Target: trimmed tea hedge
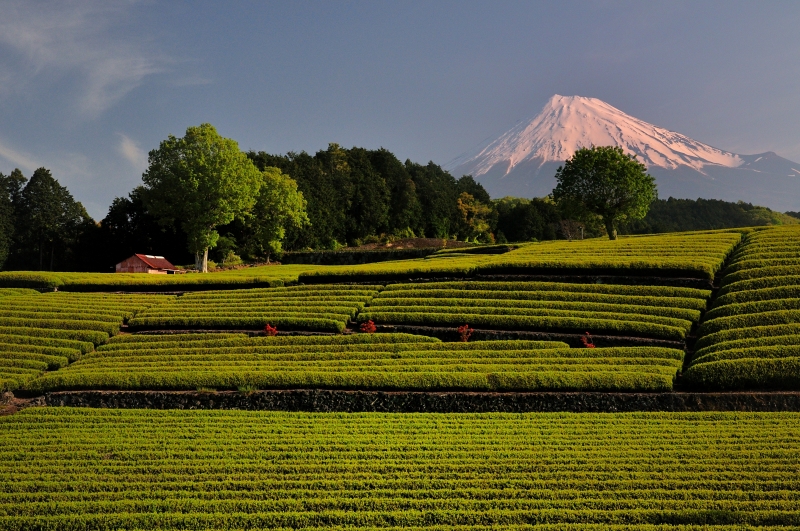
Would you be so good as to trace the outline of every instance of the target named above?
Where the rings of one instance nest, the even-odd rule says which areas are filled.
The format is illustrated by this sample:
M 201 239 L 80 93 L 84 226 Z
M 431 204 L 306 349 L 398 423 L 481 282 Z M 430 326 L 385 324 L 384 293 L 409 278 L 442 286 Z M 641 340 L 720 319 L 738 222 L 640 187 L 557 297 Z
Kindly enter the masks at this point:
M 399 334 L 360 334 L 355 336 L 313 337 L 231 337 L 220 340 L 197 341 L 185 336 L 176 339 L 114 342 L 59 371 L 48 373 L 26 384 L 26 389 L 36 391 L 75 389 L 189 389 L 202 388 L 229 389 L 310 388 L 428 390 L 669 390 L 683 362 L 683 350 L 641 347 L 582 349 L 569 349 L 565 343 L 536 341 L 493 341 L 465 343 L 443 343 L 432 339 Z
M 161 305 L 155 306 L 143 312 L 129 322 L 131 329 L 183 328 L 262 329 L 267 324 L 282 330 L 296 330 L 342 332 L 351 318 L 377 293 L 377 289 L 363 286 L 301 286 L 285 288 L 199 292 L 186 294 Z
M 726 390 L 749 389 L 766 389 L 791 390 L 800 389 L 800 227 L 788 226 L 755 231 L 747 235 L 742 246 L 736 253 L 723 278 L 720 294 L 699 330 L 700 337 L 696 345 L 697 350 L 684 378 L 687 383 L 698 388 Z
M 696 413 L 574 414 L 564 413 L 506 414 L 329 414 L 286 412 L 184 411 L 35 408 L 0 419 L 0 528 L 8 530 L 41 529 L 112 531 L 122 529 L 306 529 L 473 531 L 500 529 L 519 531 L 696 531 L 789 530 L 800 525 L 798 465 L 799 413 Z
M 467 323 L 474 327 L 507 330 L 586 332 L 682 340 L 700 318 L 710 292 L 706 290 L 655 286 L 641 286 L 578 284 L 547 282 L 442 282 L 438 283 L 398 284 L 386 286 L 357 317 L 360 322 L 371 320 L 379 324 L 394 324 L 456 327 Z

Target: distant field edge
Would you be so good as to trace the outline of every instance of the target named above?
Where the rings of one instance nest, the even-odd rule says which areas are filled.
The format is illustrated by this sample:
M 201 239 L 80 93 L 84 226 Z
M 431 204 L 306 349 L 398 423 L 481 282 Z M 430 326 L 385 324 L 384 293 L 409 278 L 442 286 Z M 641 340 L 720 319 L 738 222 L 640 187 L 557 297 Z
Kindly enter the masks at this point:
M 126 409 L 178 409 L 262 410 L 318 412 L 458 413 L 482 413 L 499 412 L 514 413 L 537 412 L 688 412 L 713 411 L 776 412 L 783 411 L 800 412 L 800 392 L 664 393 L 554 392 L 521 392 L 503 393 L 481 392 L 396 392 L 329 390 L 267 390 L 250 392 L 222 391 L 75 391 L 53 392 L 33 400 L 31 405 Z

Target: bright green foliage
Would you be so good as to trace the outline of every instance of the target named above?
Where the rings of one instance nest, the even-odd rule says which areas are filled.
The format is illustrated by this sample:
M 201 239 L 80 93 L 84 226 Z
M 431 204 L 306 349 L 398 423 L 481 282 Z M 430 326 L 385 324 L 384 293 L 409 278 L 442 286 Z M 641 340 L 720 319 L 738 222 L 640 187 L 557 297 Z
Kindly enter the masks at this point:
M 442 531 L 446 530 L 585 531 L 776 531 L 796 528 L 800 522 L 799 413 L 449 414 L 323 414 L 283 412 L 130 410 L 39 408 L 0 418 L 0 526 L 4 529 L 90 529 L 100 531 L 124 529 L 322 529 Z
M 552 194 L 556 201 L 578 204 L 585 210 L 602 217 L 610 240 L 616 239 L 616 225 L 620 222 L 642 219 L 646 215 L 651 203 L 657 199 L 657 192 L 654 178 L 648 174 L 645 165 L 636 160 L 636 156 L 626 154 L 621 147 L 603 146 L 590 148 L 581 148 L 557 170 L 555 178 L 558 183 Z
M 628 237 L 613 241 L 601 240 L 561 241 L 521 244 L 518 249 L 497 255 L 438 253 L 424 259 L 398 261 L 352 266 L 334 266 L 300 273 L 300 281 L 313 283 L 369 280 L 400 281 L 411 278 L 468 277 L 479 275 L 549 274 L 681 277 L 712 279 L 721 268 L 724 261 L 741 239 L 741 232 L 721 232 L 635 237 Z
M 376 323 L 455 327 L 467 323 L 474 327 L 509 330 L 536 330 L 578 333 L 591 332 L 682 340 L 699 319 L 710 291 L 669 287 L 554 283 L 550 282 L 441 282 L 437 283 L 401 284 L 387 286 L 358 316 L 359 321 L 372 320 Z
M 720 295 L 699 330 L 700 337 L 696 344 L 697 351 L 686 374 L 686 382 L 698 388 L 713 390 L 764 389 L 800 390 L 800 226 L 785 226 L 754 231 L 747 235 L 744 243 L 737 251 L 722 280 Z
M 174 298 L 170 296 L 136 295 L 82 294 L 68 293 L 28 294 L 28 290 L 16 290 L 19 294 L 2 297 L 3 304 L 0 310 L 0 389 L 15 389 L 39 375 L 45 370 L 56 370 L 92 351 L 93 345 L 105 342 L 109 336 L 118 333 L 121 324 L 146 307 Z
M 247 222 L 247 230 L 249 246 L 248 252 L 254 256 L 264 256 L 269 260 L 270 255 L 282 253 L 282 243 L 285 237 L 287 226 L 300 228 L 310 223 L 306 213 L 306 202 L 295 181 L 276 168 L 268 167 L 262 173 L 263 180 L 255 204 Z
M 178 138 L 171 135 L 149 154 L 149 167 L 143 175 L 145 204 L 152 215 L 170 224 L 178 221 L 188 237 L 189 250 L 195 254 L 203 272 L 207 272 L 207 256 L 209 248 L 214 247 L 219 236 L 216 227 L 230 223 L 235 218 L 241 217 L 253 207 L 264 177 L 233 140 L 221 137 L 212 125 L 206 123 L 196 127 L 188 127 L 184 137 Z
M 154 340 L 112 342 L 64 369 L 47 374 L 27 384 L 26 389 L 41 391 L 68 389 L 195 389 L 199 387 L 223 389 L 320 388 L 421 390 L 491 390 L 514 391 L 549 390 L 611 390 L 642 391 L 669 390 L 683 362 L 683 351 L 674 349 L 641 347 L 570 349 L 565 343 L 541 341 L 479 341 L 467 343 L 443 343 L 426 337 L 389 334 L 360 334 L 347 336 L 247 338 L 243 336 L 196 341 L 185 335 L 175 338 L 167 336 Z
M 372 286 L 298 286 L 297 287 L 242 290 L 195 292 L 173 299 L 165 304 L 151 307 L 129 322 L 130 328 L 139 329 L 175 328 L 244 329 L 261 330 L 267 323 L 281 330 L 308 330 L 342 332 L 348 322 L 378 291 Z

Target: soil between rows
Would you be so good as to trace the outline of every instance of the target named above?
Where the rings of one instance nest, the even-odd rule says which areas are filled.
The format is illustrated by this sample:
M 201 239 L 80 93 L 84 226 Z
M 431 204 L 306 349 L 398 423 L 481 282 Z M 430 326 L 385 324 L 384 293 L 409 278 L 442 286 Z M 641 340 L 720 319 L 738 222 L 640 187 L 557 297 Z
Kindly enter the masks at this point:
M 510 413 L 539 412 L 678 412 L 723 411 L 757 412 L 800 411 L 800 392 L 754 392 L 708 393 L 680 392 L 648 393 L 578 392 L 513 392 L 509 393 L 481 392 L 359 391 L 300 389 L 296 390 L 268 390 L 248 392 L 227 391 L 209 392 L 185 391 L 72 391 L 54 392 L 26 401 L 16 400 L 15 409 L 33 405 L 133 409 L 169 409 L 192 410 L 209 409 L 326 412 L 453 413 L 505 412 Z

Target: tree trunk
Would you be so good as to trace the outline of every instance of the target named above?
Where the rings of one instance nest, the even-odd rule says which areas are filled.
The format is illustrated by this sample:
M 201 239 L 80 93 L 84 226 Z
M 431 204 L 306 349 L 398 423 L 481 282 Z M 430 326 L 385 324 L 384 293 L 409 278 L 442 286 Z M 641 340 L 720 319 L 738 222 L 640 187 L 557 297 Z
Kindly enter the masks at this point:
M 614 226 L 614 222 L 613 218 L 607 217 L 603 219 L 610 240 L 617 240 L 617 232 Z
M 204 251 L 202 258 L 202 272 L 207 274 L 208 270 L 208 249 L 207 247 Z

